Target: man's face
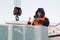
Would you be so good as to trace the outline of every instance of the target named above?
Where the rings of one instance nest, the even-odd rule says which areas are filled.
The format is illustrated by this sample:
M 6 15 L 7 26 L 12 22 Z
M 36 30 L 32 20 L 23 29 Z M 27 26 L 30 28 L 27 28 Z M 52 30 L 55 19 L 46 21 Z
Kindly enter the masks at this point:
M 38 17 L 40 17 L 41 16 L 41 12 L 37 12 Z

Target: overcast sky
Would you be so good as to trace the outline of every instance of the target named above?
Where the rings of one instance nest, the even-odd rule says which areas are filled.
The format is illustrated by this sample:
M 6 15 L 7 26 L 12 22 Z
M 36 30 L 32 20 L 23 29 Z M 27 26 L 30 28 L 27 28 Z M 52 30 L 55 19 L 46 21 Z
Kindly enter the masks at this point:
M 14 21 L 15 19 L 14 20 L 13 10 L 14 6 L 19 6 L 20 7 L 21 5 L 22 11 L 22 15 L 20 16 L 20 20 L 26 21 L 27 19 L 28 21 L 28 17 L 34 18 L 33 17 L 34 15 L 36 10 L 39 8 L 44 8 L 46 15 L 45 16 L 49 18 L 51 24 L 52 23 L 59 23 L 60 21 L 60 0 L 22 0 L 15 2 L 17 1 L 11 0 L 1 0 L 0 3 L 0 24 L 3 23 L 5 23 L 5 21 Z M 17 4 L 16 5 L 16 3 L 17 3 Z M 21 3 L 21 4 L 20 5 L 20 3 Z

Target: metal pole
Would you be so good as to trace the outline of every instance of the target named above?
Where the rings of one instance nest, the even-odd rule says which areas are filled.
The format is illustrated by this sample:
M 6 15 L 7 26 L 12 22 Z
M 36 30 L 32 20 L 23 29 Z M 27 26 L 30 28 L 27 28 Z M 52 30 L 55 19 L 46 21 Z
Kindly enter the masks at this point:
M 23 40 L 25 40 L 25 26 L 23 26 Z
M 14 26 L 10 25 L 8 27 L 8 40 L 12 40 L 12 27 Z

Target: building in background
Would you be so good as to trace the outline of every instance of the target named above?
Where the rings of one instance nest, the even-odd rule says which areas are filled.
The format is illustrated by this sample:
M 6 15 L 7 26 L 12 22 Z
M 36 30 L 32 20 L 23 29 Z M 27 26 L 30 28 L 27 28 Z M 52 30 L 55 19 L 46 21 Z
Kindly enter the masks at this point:
M 49 40 L 60 40 L 60 23 L 56 23 L 58 24 L 50 25 L 48 28 L 48 32 Z

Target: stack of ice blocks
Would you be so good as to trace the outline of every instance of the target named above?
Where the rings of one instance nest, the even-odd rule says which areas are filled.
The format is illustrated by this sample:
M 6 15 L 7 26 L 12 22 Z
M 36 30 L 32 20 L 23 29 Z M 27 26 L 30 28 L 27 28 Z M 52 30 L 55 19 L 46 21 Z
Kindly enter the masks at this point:
M 26 25 L 11 25 L 13 26 L 9 25 L 0 25 L 0 40 L 48 40 L 48 28 L 43 26 L 34 26 L 30 25 L 32 26 Z

